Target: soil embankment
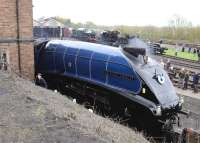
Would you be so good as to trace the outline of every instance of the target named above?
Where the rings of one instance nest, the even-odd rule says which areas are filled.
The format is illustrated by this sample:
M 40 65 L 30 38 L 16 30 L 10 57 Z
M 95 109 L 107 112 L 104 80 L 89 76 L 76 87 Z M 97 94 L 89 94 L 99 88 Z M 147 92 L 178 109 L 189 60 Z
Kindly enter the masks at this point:
M 102 143 L 107 142 L 130 143 L 143 143 L 148 142 L 141 134 L 136 132 L 129 128 L 116 123 L 110 120 L 91 113 L 80 105 L 74 103 L 66 97 L 59 94 L 36 86 L 30 82 L 17 77 L 11 74 L 4 73 L 0 71 L 0 137 L 0 141 L 5 143 L 9 142 L 35 142 L 62 143 Z

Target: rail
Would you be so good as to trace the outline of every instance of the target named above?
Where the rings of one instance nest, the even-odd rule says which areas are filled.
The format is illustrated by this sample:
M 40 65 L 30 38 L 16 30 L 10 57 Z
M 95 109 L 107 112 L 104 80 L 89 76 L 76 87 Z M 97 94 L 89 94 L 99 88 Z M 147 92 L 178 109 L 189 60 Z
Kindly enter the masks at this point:
M 165 59 L 170 59 L 171 64 L 175 66 L 181 66 L 181 67 L 193 69 L 197 71 L 200 71 L 200 62 L 196 61 L 194 61 L 186 59 L 179 58 L 171 56 L 163 55 L 156 55 L 157 57 Z

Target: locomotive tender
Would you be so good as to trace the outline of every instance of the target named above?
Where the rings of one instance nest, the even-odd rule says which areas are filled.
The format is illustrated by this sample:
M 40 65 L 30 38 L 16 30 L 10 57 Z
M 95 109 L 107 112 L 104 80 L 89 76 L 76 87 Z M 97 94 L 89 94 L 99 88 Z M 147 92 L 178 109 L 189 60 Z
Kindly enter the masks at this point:
M 150 126 L 154 128 L 157 125 L 162 128 L 170 125 L 177 121 L 178 113 L 181 112 L 181 107 L 184 100 L 177 96 L 174 88 L 167 74 L 161 66 L 151 58 L 148 58 L 146 49 L 135 47 L 120 48 L 97 44 L 77 41 L 61 40 L 51 40 L 35 46 L 35 66 L 36 74 L 41 73 L 47 82 L 49 87 L 59 87 L 61 89 L 69 88 L 83 96 L 87 96 L 109 106 L 117 112 L 122 113 L 126 112 L 130 113 L 133 118 L 137 118 L 138 123 L 144 126 Z

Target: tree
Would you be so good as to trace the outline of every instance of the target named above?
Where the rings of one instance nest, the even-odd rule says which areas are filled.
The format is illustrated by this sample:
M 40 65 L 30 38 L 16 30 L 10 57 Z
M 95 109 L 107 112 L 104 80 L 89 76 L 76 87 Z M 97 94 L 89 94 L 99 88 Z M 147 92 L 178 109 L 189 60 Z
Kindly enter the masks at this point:
M 169 26 L 172 27 L 180 28 L 181 27 L 192 27 L 192 23 L 183 17 L 179 15 L 173 15 L 171 19 L 169 21 Z
M 183 40 L 187 39 L 188 34 L 188 30 L 191 26 L 192 28 L 192 23 L 183 17 L 178 15 L 174 15 L 169 21 L 169 26 L 171 30 L 173 38 L 177 40 Z

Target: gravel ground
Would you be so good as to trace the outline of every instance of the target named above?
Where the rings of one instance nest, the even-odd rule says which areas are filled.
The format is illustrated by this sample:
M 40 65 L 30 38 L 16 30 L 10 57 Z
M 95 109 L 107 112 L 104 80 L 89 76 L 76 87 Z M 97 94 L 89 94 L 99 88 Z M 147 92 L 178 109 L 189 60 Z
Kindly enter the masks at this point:
M 200 133 L 200 93 L 193 93 L 193 91 L 189 90 L 183 90 L 179 88 L 175 88 L 177 93 L 179 96 L 183 96 L 185 102 L 184 102 L 183 106 L 183 110 L 188 111 L 192 112 L 191 113 L 191 114 L 188 119 L 187 117 L 183 115 L 181 116 L 183 124 L 183 127 L 189 128 L 193 128 L 194 129 Z
M 189 117 L 187 119 L 187 117 L 183 115 L 184 116 L 180 116 L 182 117 L 182 121 L 183 127 L 190 128 L 192 128 L 199 133 L 200 133 L 200 99 L 194 98 L 188 96 L 184 96 L 185 104 L 184 102 L 183 109 L 187 111 L 191 111 L 191 113 Z
M 148 142 L 142 135 L 141 133 L 138 133 L 127 127 L 121 125 L 110 120 L 91 113 L 80 105 L 74 103 L 66 97 L 48 90 L 37 87 L 32 83 L 23 79 L 19 78 L 12 74 L 4 73 L 0 71 L 0 142 L 5 143 L 17 142 L 36 143 L 38 142 L 59 143 L 63 142 L 68 143 L 102 143 L 106 142 L 127 143 L 143 143 Z

